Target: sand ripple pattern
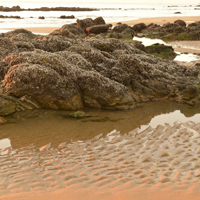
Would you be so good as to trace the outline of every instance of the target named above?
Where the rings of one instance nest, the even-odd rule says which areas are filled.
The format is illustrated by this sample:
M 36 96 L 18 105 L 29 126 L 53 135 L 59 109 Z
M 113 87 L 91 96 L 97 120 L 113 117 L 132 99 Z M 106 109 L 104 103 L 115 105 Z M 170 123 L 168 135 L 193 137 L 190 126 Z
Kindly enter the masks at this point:
M 137 187 L 150 187 L 164 188 L 174 186 L 182 190 L 199 185 L 200 179 L 200 123 L 197 124 L 192 122 L 184 123 L 177 122 L 172 126 L 168 125 L 162 126 L 161 125 L 154 129 L 149 127 L 145 130 L 136 129 L 126 134 L 121 134 L 114 130 L 105 137 L 99 135 L 91 140 L 74 142 L 69 144 L 63 143 L 56 148 L 52 148 L 50 143 L 38 150 L 33 146 L 26 147 L 21 149 L 15 150 L 8 148 L 0 150 L 0 193 L 1 195 L 26 191 L 51 191 L 77 184 L 82 188 L 95 187 L 99 189 L 109 188 L 110 190 L 114 188 L 119 190 L 136 188 Z

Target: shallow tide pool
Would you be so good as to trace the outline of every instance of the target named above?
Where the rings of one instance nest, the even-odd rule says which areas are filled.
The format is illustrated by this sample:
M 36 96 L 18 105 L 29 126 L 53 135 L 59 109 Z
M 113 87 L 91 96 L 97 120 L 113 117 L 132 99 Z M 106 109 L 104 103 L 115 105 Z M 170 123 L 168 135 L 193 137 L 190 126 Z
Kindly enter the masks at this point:
M 39 199 L 53 199 L 45 196 L 58 191 L 65 190 L 58 199 L 63 200 L 67 198 L 72 199 L 86 199 L 83 194 L 89 195 L 91 199 L 99 199 L 99 196 L 112 195 L 106 199 L 114 200 L 117 193 L 124 192 L 125 195 L 135 191 L 143 195 L 143 191 L 155 191 L 155 195 L 159 191 L 171 192 L 172 187 L 174 191 L 190 191 L 190 195 L 199 188 L 200 148 L 200 107 L 193 107 L 186 105 L 169 102 L 153 102 L 144 104 L 139 107 L 132 110 L 120 111 L 84 110 L 89 117 L 79 119 L 69 118 L 70 111 L 37 110 L 21 112 L 17 113 L 12 116 L 6 117 L 9 123 L 0 126 L 0 199 L 22 199 L 26 194 L 26 199 L 35 199 L 36 195 Z M 133 196 L 125 198 L 131 200 Z
M 181 53 L 177 51 L 174 51 L 178 54 L 177 55 L 174 60 L 175 61 L 189 62 L 193 61 L 200 60 L 200 56 L 190 53 L 187 54 Z M 138 37 L 134 37 L 133 40 L 134 40 L 142 42 L 143 45 L 145 46 L 149 46 L 156 43 L 167 45 L 167 43 L 166 43 L 160 39 L 153 39 L 142 37 L 143 38 Z

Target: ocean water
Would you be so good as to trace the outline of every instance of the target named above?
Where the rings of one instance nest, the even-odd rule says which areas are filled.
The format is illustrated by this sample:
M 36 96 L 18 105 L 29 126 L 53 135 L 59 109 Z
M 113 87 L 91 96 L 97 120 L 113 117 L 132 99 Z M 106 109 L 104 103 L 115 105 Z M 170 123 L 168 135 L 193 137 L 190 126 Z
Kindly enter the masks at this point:
M 36 11 L 9 12 L 0 12 L 0 15 L 15 16 L 19 16 L 24 19 L 0 19 L 0 28 L 19 27 L 60 27 L 65 24 L 70 23 L 75 23 L 76 19 L 93 18 L 100 16 L 104 18 L 106 22 L 119 22 L 136 19 L 143 18 L 156 17 L 179 16 L 199 16 L 200 12 L 196 4 L 181 4 L 177 5 L 163 4 L 119 4 L 112 4 L 86 3 L 77 3 L 73 2 L 69 3 L 59 1 L 55 3 L 49 2 L 37 3 L 25 1 L 22 0 L 17 2 L 13 1 L 8 1 L 4 0 L 0 2 L 0 6 L 6 6 L 10 7 L 18 5 L 22 8 L 28 8 L 51 7 L 57 7 L 61 6 L 66 7 L 79 7 L 100 8 L 99 11 L 72 12 L 60 11 L 52 11 L 48 12 Z M 74 15 L 75 19 L 58 19 L 62 15 L 67 15 L 65 16 Z M 44 16 L 45 20 L 38 19 L 39 16 Z M 181 14 L 173 14 L 176 12 L 181 12 Z

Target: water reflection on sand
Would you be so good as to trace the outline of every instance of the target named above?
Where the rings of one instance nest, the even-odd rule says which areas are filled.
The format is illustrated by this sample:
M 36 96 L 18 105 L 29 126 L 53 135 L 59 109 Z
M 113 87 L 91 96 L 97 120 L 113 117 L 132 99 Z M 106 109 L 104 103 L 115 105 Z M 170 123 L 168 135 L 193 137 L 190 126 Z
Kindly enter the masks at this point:
M 200 152 L 199 146 L 200 142 L 200 108 L 169 102 L 145 103 L 134 110 L 120 111 L 85 110 L 90 117 L 79 119 L 74 119 L 67 117 L 70 112 L 65 111 L 39 110 L 17 113 L 11 117 L 6 118 L 11 122 L 1 127 L 0 142 L 1 147 L 0 152 L 0 200 L 2 195 L 14 194 L 21 192 L 29 192 L 34 191 L 49 192 L 68 187 L 75 186 L 80 189 L 91 188 L 98 188 L 98 191 L 114 191 L 131 190 L 139 187 L 159 189 L 162 188 L 187 190 L 199 186 Z
M 133 110 L 120 111 L 86 110 L 85 111 L 90 117 L 79 119 L 69 118 L 68 115 L 72 112 L 68 111 L 39 110 L 35 110 L 16 113 L 13 117 L 8 117 L 7 120 L 11 122 L 1 127 L 0 140 L 8 138 L 11 142 L 12 148 L 17 149 L 33 144 L 38 147 L 45 145 L 51 142 L 53 146 L 58 146 L 60 143 L 65 142 L 69 143 L 73 141 L 81 140 L 82 141 L 90 139 L 101 133 L 105 135 L 115 129 L 121 132 L 121 134 L 127 133 L 136 128 L 151 126 L 155 127 L 160 124 L 168 123 L 172 124 L 177 121 L 185 122 L 189 120 L 197 122 L 200 118 L 200 108 L 192 107 L 186 105 L 169 102 L 156 102 L 154 103 L 146 103 Z

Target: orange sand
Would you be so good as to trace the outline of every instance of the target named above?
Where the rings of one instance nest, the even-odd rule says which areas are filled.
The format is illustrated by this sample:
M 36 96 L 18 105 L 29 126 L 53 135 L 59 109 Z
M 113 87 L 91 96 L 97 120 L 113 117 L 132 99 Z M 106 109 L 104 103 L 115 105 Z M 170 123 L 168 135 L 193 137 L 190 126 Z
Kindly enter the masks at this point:
M 124 22 L 122 23 L 125 23 L 129 25 L 132 25 L 142 22 L 146 24 L 155 23 L 161 25 L 167 22 L 171 22 L 171 23 L 178 19 L 184 20 L 187 24 L 191 23 L 195 21 L 199 21 L 200 20 L 200 16 L 177 16 L 173 17 L 162 17 L 146 18 L 141 18 L 137 20 L 132 20 Z M 117 23 L 112 23 L 113 25 Z
M 168 124 L 160 125 L 155 128 L 149 127 L 144 130 L 135 129 L 126 134 L 120 134 L 116 129 L 105 136 L 99 135 L 89 140 L 70 143 L 61 143 L 57 148 L 53 148 L 48 144 L 37 150 L 34 146 L 26 147 L 12 151 L 12 149 L 7 148 L 0 151 L 0 200 L 47 200 L 64 200 L 68 199 L 73 200 L 141 200 L 198 200 L 200 193 L 200 163 L 199 159 L 200 147 L 200 123 L 188 122 L 184 123 L 176 122 L 172 126 Z
M 66 188 L 64 189 L 58 190 L 54 192 L 46 193 L 36 192 L 24 193 L 9 195 L 1 197 L 0 196 L 0 200 L 37 200 L 68 200 L 66 199 L 73 200 L 171 200 L 199 200 L 199 198 L 200 192 L 186 191 L 175 191 L 167 190 L 147 189 L 129 190 L 125 190 L 120 192 L 116 191 L 110 192 L 112 191 L 102 192 L 95 189 L 89 189 L 81 190 L 78 188 Z

